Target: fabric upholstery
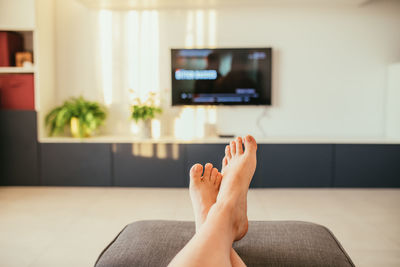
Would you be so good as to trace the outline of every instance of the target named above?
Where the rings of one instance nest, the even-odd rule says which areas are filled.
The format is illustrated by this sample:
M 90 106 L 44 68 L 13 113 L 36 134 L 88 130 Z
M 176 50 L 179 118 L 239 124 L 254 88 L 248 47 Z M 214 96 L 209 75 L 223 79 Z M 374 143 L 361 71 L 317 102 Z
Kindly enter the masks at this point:
M 355 266 L 340 244 L 329 230 L 323 226 L 307 222 L 289 221 L 250 221 L 248 234 L 241 240 L 234 243 L 234 248 L 243 260 L 247 266 Z M 99 257 L 96 264 L 97 267 L 157 266 L 166 266 L 190 239 L 194 235 L 195 227 L 193 222 L 173 221 L 139 221 L 126 226 L 121 232 L 108 246 Z

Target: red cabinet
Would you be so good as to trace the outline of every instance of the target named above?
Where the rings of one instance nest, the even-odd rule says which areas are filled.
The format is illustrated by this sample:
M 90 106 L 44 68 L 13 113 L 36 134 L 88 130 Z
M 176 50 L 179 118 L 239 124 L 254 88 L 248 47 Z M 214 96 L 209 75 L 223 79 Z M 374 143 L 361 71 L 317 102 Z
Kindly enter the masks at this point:
M 23 38 L 19 33 L 6 31 L 0 31 L 0 67 L 16 66 L 15 65 L 15 53 L 21 51 L 23 51 Z
M 33 74 L 0 74 L 0 109 L 15 110 L 34 110 L 34 78 Z

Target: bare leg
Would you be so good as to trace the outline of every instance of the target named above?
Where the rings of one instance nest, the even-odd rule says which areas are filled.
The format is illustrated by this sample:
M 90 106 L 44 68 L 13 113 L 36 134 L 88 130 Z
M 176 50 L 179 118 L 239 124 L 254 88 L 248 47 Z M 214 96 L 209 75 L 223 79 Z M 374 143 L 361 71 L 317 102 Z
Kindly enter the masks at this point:
M 203 172 L 203 166 L 200 164 L 196 164 L 191 168 L 190 173 L 190 181 L 189 190 L 195 217 L 196 232 L 198 232 L 200 228 L 206 220 L 208 213 L 211 207 L 216 201 L 220 185 L 221 184 L 222 174 L 218 172 L 218 171 L 211 163 L 207 163 L 204 168 L 204 175 Z
M 256 167 L 256 150 L 257 146 L 255 140 L 251 136 L 247 136 L 245 140 L 245 152 L 243 152 L 243 147 L 236 149 L 236 142 L 231 142 L 231 157 L 224 169 L 224 177 L 222 180 L 216 203 L 212 205 L 208 213 L 206 220 L 186 246 L 177 254 L 170 264 L 170 266 L 231 266 L 231 251 L 233 240 L 239 240 L 247 233 L 248 225 L 246 210 L 248 188 Z M 235 149 L 232 148 L 234 144 Z
M 235 267 L 235 266 L 242 267 L 246 266 L 242 259 L 240 257 L 234 249 L 232 247 L 231 252 L 231 256 L 230 254 L 231 262 L 232 266 Z M 225 156 L 222 161 L 222 168 L 221 172 L 224 173 L 225 171 L 225 169 L 228 164 L 228 160 L 230 161 L 232 157 L 232 155 L 230 151 L 230 145 L 227 145 L 225 149 Z M 242 145 L 242 138 L 240 137 L 239 136 L 236 140 L 236 144 L 241 147 Z M 240 149 L 239 152 L 243 152 L 243 149 Z
M 190 195 L 192 202 L 193 208 L 195 215 L 196 232 L 198 232 L 200 228 L 206 220 L 209 211 L 211 207 L 216 201 L 222 177 L 221 173 L 209 163 L 206 163 L 203 175 L 203 166 L 199 164 L 195 164 L 190 171 Z M 246 266 L 240 257 L 233 248 L 231 248 L 230 257 L 231 263 L 233 267 L 241 267 Z
M 211 208 L 206 221 L 199 230 L 185 246 L 175 257 L 170 264 L 170 266 L 231 266 L 230 257 L 230 250 L 236 235 L 233 223 L 234 218 L 233 213 L 235 208 L 227 203 L 216 203 Z

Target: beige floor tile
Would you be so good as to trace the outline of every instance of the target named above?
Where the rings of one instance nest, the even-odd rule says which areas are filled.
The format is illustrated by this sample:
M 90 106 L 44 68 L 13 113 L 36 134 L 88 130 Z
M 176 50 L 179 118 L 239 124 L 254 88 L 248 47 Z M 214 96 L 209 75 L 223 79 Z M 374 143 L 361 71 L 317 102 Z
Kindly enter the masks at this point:
M 138 220 L 194 220 L 188 189 L 125 188 L 17 187 L 0 187 L 0 264 L 6 266 L 92 266 L 101 251 L 125 225 Z M 251 189 L 248 195 L 248 216 L 250 220 L 298 220 L 315 222 L 327 226 L 338 238 L 358 266 L 400 266 L 400 210 L 397 205 L 400 201 L 400 190 L 328 189 Z M 20 257 L 22 251 L 25 257 Z
M 384 251 L 376 250 L 350 250 L 351 255 L 352 259 L 356 266 L 371 267 L 383 266 L 388 267 L 396 267 L 400 266 L 400 250 L 382 250 Z

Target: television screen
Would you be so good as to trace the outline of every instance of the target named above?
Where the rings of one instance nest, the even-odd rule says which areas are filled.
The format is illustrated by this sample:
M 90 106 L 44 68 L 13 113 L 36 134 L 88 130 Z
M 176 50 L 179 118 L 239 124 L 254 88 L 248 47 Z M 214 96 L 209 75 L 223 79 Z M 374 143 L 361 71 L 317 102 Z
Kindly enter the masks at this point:
M 248 48 L 232 49 L 221 48 L 217 49 L 171 49 L 172 85 L 172 105 L 271 105 L 271 48 Z

